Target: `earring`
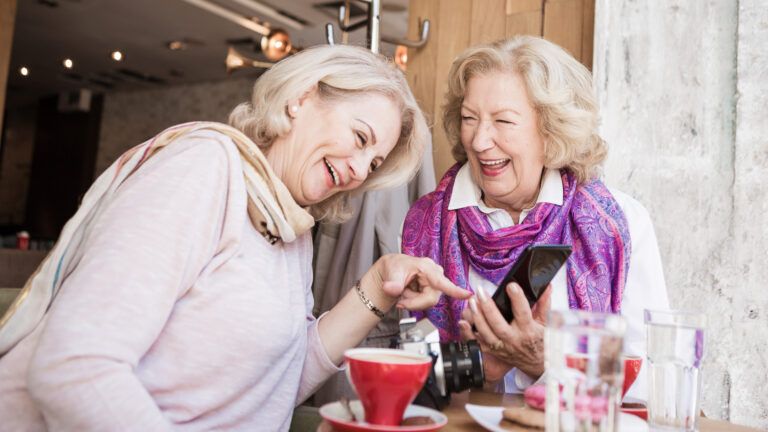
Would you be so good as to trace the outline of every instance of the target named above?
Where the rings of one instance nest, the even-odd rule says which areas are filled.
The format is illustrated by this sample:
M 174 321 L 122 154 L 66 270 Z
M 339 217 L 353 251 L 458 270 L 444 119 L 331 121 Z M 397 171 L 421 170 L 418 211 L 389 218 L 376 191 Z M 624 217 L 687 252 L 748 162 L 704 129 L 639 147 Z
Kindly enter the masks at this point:
M 290 107 L 290 111 L 295 114 L 296 113 L 297 113 L 299 109 L 298 105 L 293 105 Z

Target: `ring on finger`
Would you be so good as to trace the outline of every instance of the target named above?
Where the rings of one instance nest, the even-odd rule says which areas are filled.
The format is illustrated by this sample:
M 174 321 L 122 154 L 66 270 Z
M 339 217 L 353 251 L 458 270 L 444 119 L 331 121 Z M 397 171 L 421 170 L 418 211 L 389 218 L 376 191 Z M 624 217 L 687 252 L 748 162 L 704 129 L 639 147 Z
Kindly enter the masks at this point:
M 497 340 L 497 341 L 490 346 L 490 347 L 492 351 L 496 351 L 500 350 L 503 346 L 503 342 L 501 340 Z

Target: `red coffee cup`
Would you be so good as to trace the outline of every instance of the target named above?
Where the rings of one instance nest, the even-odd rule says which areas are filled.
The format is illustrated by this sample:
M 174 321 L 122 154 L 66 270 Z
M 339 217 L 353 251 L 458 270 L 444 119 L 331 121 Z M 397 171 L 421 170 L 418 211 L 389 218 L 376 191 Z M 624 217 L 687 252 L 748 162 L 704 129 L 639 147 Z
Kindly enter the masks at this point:
M 366 422 L 379 425 L 400 426 L 405 411 L 423 386 L 429 374 L 432 364 L 432 360 L 429 356 L 416 354 L 394 349 L 366 348 L 358 348 L 345 351 L 344 355 L 347 365 L 347 376 L 359 397 L 364 409 Z
M 623 355 L 622 357 L 624 365 L 624 375 L 622 391 L 622 400 L 629 389 L 636 379 L 640 371 L 642 364 L 642 357 L 637 356 Z M 566 356 L 566 366 L 570 368 L 578 370 L 585 374 L 589 360 L 585 355 L 577 354 L 571 354 Z
M 637 356 L 623 355 L 624 367 L 624 379 L 622 391 L 622 400 L 633 383 L 634 383 L 638 376 L 641 369 L 643 360 L 642 357 Z
M 17 241 L 16 245 L 17 249 L 23 250 L 27 250 L 29 249 L 30 237 L 29 233 L 25 231 L 21 231 L 17 233 Z

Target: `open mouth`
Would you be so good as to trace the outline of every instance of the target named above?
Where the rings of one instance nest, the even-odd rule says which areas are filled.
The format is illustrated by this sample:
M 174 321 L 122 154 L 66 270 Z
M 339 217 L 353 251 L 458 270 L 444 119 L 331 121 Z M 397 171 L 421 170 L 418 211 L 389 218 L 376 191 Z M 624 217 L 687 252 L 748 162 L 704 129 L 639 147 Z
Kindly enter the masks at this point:
M 322 158 L 325 164 L 327 169 L 330 174 L 334 185 L 339 186 L 340 182 L 338 175 L 333 167 L 330 163 L 326 158 Z
M 489 160 L 479 160 L 480 165 L 482 170 L 485 175 L 496 175 L 507 166 L 511 161 L 507 158 L 503 159 Z

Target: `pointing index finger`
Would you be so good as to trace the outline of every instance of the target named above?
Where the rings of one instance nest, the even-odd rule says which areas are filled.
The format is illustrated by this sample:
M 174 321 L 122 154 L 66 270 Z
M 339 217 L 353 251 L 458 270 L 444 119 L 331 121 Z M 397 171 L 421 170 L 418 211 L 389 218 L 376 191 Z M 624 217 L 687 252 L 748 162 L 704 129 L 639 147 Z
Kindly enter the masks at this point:
M 438 290 L 451 297 L 462 299 L 466 299 L 472 296 L 472 292 L 461 288 L 452 283 L 449 279 L 433 270 L 420 270 L 419 277 L 424 279 L 424 282 L 428 285 Z

